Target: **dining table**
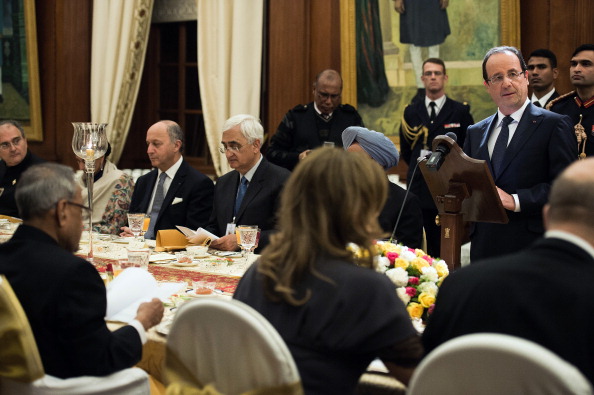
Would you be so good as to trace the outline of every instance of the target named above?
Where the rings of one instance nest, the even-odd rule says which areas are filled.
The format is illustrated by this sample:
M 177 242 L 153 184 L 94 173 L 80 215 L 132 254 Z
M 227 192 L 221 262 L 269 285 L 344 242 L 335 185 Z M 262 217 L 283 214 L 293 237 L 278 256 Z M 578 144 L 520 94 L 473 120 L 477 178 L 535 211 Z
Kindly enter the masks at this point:
M 172 295 L 165 303 L 165 312 L 161 323 L 147 331 L 147 341 L 143 347 L 142 359 L 137 365 L 159 381 L 165 383 L 163 375 L 168 331 L 175 317 L 176 312 L 180 305 L 199 297 L 192 292 L 192 284 L 196 281 L 204 281 L 215 282 L 215 290 L 210 297 L 231 298 L 240 279 L 249 266 L 258 259 L 258 255 L 250 253 L 247 258 L 238 253 L 233 253 L 209 249 L 203 256 L 190 256 L 191 262 L 180 263 L 175 253 L 181 251 L 156 251 L 154 241 L 147 240 L 143 246 L 150 248 L 150 257 L 148 271 L 159 283 L 179 283 L 181 287 L 178 293 Z M 93 244 L 93 257 L 89 257 L 88 243 L 83 238 L 77 255 L 91 260 L 106 282 L 110 281 L 107 268 L 126 260 L 126 251 L 135 242 L 130 238 L 100 236 Z M 378 361 L 374 361 L 360 378 L 357 395 L 403 395 L 406 391 L 406 386 L 388 374 L 384 366 Z M 107 321 L 108 327 L 113 330 L 127 324 L 123 322 Z

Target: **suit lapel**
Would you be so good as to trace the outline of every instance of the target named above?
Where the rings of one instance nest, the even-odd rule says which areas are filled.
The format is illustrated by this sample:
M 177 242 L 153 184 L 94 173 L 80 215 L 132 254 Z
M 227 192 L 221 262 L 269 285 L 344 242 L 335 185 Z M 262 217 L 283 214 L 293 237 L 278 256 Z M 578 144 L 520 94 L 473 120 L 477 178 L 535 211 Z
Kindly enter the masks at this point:
M 519 153 L 521 152 L 522 148 L 531 137 L 536 132 L 537 128 L 542 121 L 542 115 L 538 114 L 533 111 L 535 107 L 530 103 L 526 108 L 523 114 L 511 140 L 507 147 L 501 167 L 500 175 L 504 173 L 506 168 Z
M 150 214 L 149 209 L 150 209 L 149 205 L 157 178 L 158 170 L 154 168 L 149 174 L 149 181 L 143 195 L 140 206 L 142 212 Z

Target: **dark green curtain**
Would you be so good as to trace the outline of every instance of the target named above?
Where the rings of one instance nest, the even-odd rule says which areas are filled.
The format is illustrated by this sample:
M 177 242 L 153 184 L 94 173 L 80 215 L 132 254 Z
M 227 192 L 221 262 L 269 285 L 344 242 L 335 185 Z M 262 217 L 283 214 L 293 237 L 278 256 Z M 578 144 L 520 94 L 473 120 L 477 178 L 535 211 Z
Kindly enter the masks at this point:
M 356 0 L 356 28 L 357 82 L 357 97 L 358 103 L 365 103 L 375 107 L 382 105 L 385 101 L 390 89 L 388 85 L 385 69 L 383 55 L 383 43 L 381 31 L 378 0 Z

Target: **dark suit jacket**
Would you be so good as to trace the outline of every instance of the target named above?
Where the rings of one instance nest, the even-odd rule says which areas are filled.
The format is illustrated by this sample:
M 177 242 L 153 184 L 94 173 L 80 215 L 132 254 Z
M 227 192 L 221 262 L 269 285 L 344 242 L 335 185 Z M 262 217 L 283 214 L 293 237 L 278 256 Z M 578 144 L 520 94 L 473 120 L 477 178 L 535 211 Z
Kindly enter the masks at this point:
M 108 328 L 104 320 L 107 304 L 105 287 L 96 269 L 88 262 L 59 247 L 54 239 L 39 229 L 21 224 L 10 241 L 0 245 L 0 273 L 5 274 L 22 306 L 31 326 L 46 374 L 64 378 L 86 375 L 101 376 L 132 366 L 140 360 L 142 355 L 142 344 L 137 330 L 129 325 L 112 332 Z
M 267 245 L 269 237 L 276 225 L 276 213 L 279 203 L 280 193 L 286 181 L 291 174 L 288 170 L 273 164 L 263 158 L 250 182 L 234 223 L 240 225 L 258 225 L 261 231 L 258 251 Z M 215 187 L 215 197 L 213 209 L 209 221 L 208 230 L 218 236 L 225 236 L 227 224 L 233 222 L 233 214 L 236 196 L 240 178 L 240 173 L 234 170 L 219 178 Z
M 422 213 L 418 197 L 410 192 L 406 198 L 406 205 L 405 202 L 406 190 L 395 184 L 389 181 L 388 198 L 379 216 L 379 223 L 383 230 L 391 235 L 394 230 L 400 211 L 403 205 L 402 214 L 395 233 L 395 239 L 399 242 L 411 248 L 422 248 L 423 234 L 423 228 Z
M 403 119 L 410 127 L 425 126 L 428 128 L 427 142 L 427 149 L 432 150 L 432 145 L 433 139 L 439 135 L 443 135 L 448 132 L 454 132 L 457 136 L 457 142 L 460 147 L 463 147 L 467 128 L 474 122 L 468 105 L 458 102 L 446 97 L 446 100 L 436 119 L 433 124 L 430 123 L 429 116 L 423 99 L 406 107 Z M 418 168 L 413 179 L 412 177 L 414 168 L 424 146 L 422 137 L 414 144 L 404 136 L 403 126 L 401 123 L 400 132 L 400 148 L 402 157 L 409 166 L 407 177 L 407 184 L 411 191 L 418 196 L 421 202 L 421 207 L 425 209 L 437 209 L 423 177 Z
M 576 143 L 570 119 L 566 116 L 556 114 L 530 104 L 526 108 L 506 151 L 500 175 L 494 179 L 495 185 L 510 194 L 518 194 L 521 212 L 507 211 L 509 224 L 475 223 L 471 235 L 471 260 L 514 252 L 526 247 L 543 234 L 542 209 L 548 200 L 548 196 L 551 184 L 560 172 L 576 158 L 577 152 Z M 469 127 L 464 148 L 465 153 L 472 158 L 485 160 L 493 174 L 487 145 L 489 137 L 497 121 L 496 114 L 476 124 Z
M 553 100 L 560 96 L 558 92 L 555 90 L 551 96 L 546 102 L 544 107 L 546 108 L 547 105 Z
M 184 160 L 172 181 L 165 197 L 154 229 L 156 237 L 157 230 L 168 229 L 175 229 L 177 225 L 185 226 L 195 230 L 200 227 L 205 227 L 208 223 L 208 219 L 212 209 L 214 189 L 213 181 L 203 174 L 193 168 Z M 153 189 L 158 177 L 158 170 L 154 168 L 151 172 L 138 178 L 131 201 L 129 213 L 147 213 L 152 195 Z M 174 198 L 182 198 L 181 202 L 172 205 Z
M 342 133 L 348 126 L 363 126 L 362 120 L 355 108 L 347 104 L 340 105 L 333 113 L 327 139 L 322 139 L 319 134 L 316 120 L 317 116 L 313 102 L 306 105 L 299 105 L 290 110 L 283 118 L 271 140 L 265 157 L 273 163 L 286 168 L 292 170 L 299 161 L 298 157 L 301 152 L 321 146 L 324 141 L 330 141 L 335 143 L 336 147 L 342 147 Z
M 19 217 L 19 214 L 15 198 L 15 190 L 22 173 L 31 166 L 45 162 L 45 160 L 35 155 L 29 150 L 23 160 L 18 164 L 16 166 L 8 167 L 4 161 L 0 160 L 0 188 L 3 188 L 3 192 L 0 195 L 0 214 L 7 215 L 15 217 Z
M 483 332 L 503 333 L 524 338 L 542 345 L 577 367 L 592 382 L 594 378 L 594 321 L 590 316 L 594 294 L 592 283 L 594 276 L 594 258 L 572 242 L 556 238 L 541 239 L 521 252 L 479 262 L 451 273 L 445 280 L 439 291 L 434 312 L 430 317 L 422 338 L 426 354 L 450 339 L 467 334 Z

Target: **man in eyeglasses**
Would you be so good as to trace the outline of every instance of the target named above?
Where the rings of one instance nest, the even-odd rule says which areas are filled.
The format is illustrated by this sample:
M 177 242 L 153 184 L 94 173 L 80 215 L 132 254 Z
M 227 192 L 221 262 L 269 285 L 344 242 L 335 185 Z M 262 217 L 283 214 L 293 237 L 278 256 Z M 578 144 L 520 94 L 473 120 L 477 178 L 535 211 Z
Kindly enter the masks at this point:
M 136 317 L 129 324 L 113 332 L 106 326 L 105 318 L 107 300 L 105 286 L 96 269 L 85 260 L 72 254 L 78 249 L 82 228 L 82 212 L 89 209 L 83 205 L 81 190 L 70 167 L 52 163 L 43 163 L 29 168 L 23 175 L 16 189 L 16 200 L 23 222 L 9 241 L 0 245 L 0 272 L 6 276 L 22 306 L 31 327 L 44 369 L 47 374 L 61 378 L 84 376 L 104 376 L 132 366 L 140 361 L 147 330 L 160 322 L 163 315 L 163 303 L 156 298 L 139 306 Z
M 337 71 L 328 69 L 319 73 L 313 85 L 313 91 L 314 101 L 305 105 L 298 105 L 289 111 L 283 118 L 271 140 L 265 156 L 272 162 L 287 169 L 292 170 L 298 162 L 313 149 L 320 146 L 325 142 L 331 142 L 338 147 L 342 147 L 341 135 L 343 130 L 350 126 L 364 126 L 361 117 L 353 106 L 346 104 L 341 104 L 342 78 Z
M 418 100 L 409 105 L 405 109 L 400 128 L 400 147 L 402 157 L 409 166 L 407 176 L 407 184 L 413 193 L 419 197 L 423 214 L 423 226 L 426 232 L 427 244 L 427 253 L 432 256 L 440 256 L 440 247 L 441 235 L 440 228 L 436 224 L 437 208 L 422 175 L 418 169 L 414 171 L 418 159 L 431 153 L 434 138 L 449 132 L 456 133 L 458 145 L 463 146 L 467 127 L 474 122 L 468 105 L 454 100 L 445 95 L 445 86 L 448 79 L 445 63 L 440 58 L 428 58 L 422 65 L 422 81 L 425 87 L 423 100 Z
M 223 128 L 220 151 L 225 155 L 230 166 L 233 170 L 219 178 L 216 184 L 214 203 L 207 230 L 216 235 L 221 237 L 211 242 L 210 246 L 216 249 L 228 251 L 234 251 L 239 249 L 234 228 L 238 225 L 257 225 L 261 231 L 259 243 L 259 250 L 267 245 L 269 236 L 273 232 L 276 222 L 276 210 L 279 204 L 280 194 L 285 182 L 290 175 L 289 171 L 266 160 L 260 152 L 264 134 L 264 130 L 258 119 L 250 115 L 240 114 L 231 117 L 224 123 Z
M 551 102 L 547 107 L 551 111 L 569 116 L 574 124 L 574 131 L 579 140 L 578 148 L 578 152 L 580 159 L 594 155 L 594 44 L 585 44 L 578 46 L 572 55 L 570 63 L 570 78 L 575 90 L 564 95 Z
M 29 152 L 24 130 L 18 121 L 11 120 L 0 121 L 0 214 L 6 215 L 14 217 L 18 217 L 18 211 L 14 196 L 16 186 L 22 173 L 31 166 L 35 164 L 44 162 L 44 160 Z
M 569 117 L 550 112 L 532 104 L 528 98 L 527 67 L 520 52 L 514 47 L 503 46 L 493 48 L 485 55 L 482 66 L 484 85 L 498 108 L 497 113 L 468 128 L 464 149 L 468 156 L 486 161 L 493 177 L 500 198 L 509 218 L 509 224 L 475 223 L 471 232 L 471 261 L 516 252 L 526 247 L 544 234 L 542 208 L 547 202 L 552 181 L 575 159 L 577 154 L 576 143 Z

